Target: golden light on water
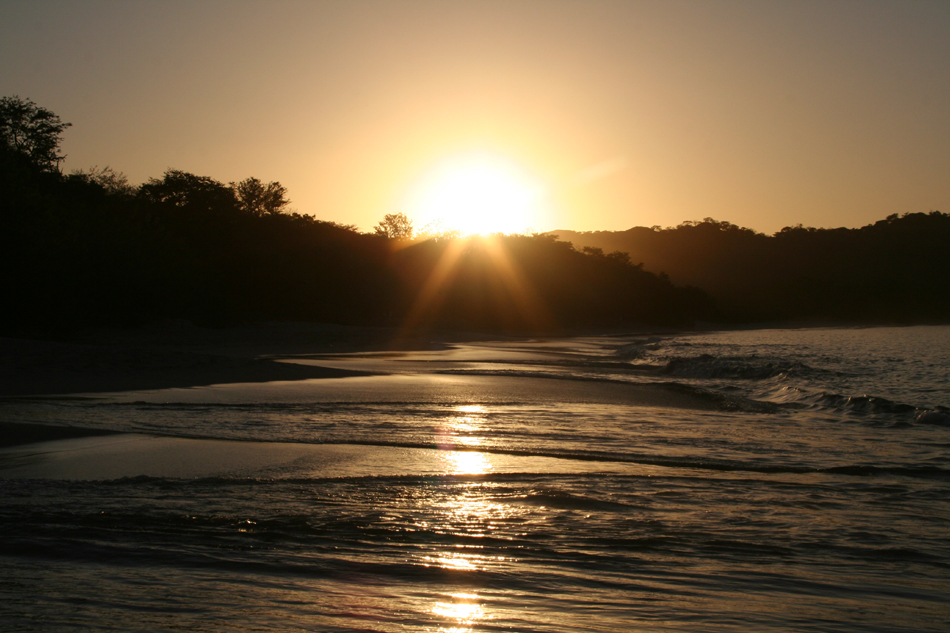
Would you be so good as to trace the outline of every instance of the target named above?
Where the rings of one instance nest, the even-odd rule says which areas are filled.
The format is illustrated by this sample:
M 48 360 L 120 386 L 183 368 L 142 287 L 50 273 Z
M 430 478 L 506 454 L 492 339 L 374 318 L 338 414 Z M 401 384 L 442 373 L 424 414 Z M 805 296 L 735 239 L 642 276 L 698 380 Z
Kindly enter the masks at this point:
M 413 219 L 420 230 L 429 225 L 436 225 L 468 235 L 499 233 L 523 233 L 538 225 L 550 214 L 543 185 L 518 164 L 500 155 L 478 152 L 446 159 L 437 165 L 418 182 L 409 195 L 405 208 L 406 215 Z
M 463 405 L 454 408 L 457 413 L 463 414 L 450 417 L 446 422 L 445 432 L 452 435 L 455 442 L 469 446 L 477 446 L 483 442 L 481 437 L 469 435 L 482 431 L 485 422 L 484 415 L 487 411 L 486 407 L 479 405 Z M 469 458 L 461 459 L 461 463 L 475 463 Z
M 493 466 L 489 454 L 479 452 L 451 450 L 456 443 L 479 443 L 481 438 L 463 435 L 482 432 L 489 409 L 481 404 L 453 406 L 452 414 L 443 419 L 441 433 L 444 449 L 438 453 L 446 475 L 478 475 L 492 472 Z M 495 521 L 508 519 L 512 511 L 510 507 L 485 498 L 478 483 L 463 485 L 458 494 L 444 500 L 439 509 L 442 519 L 437 530 L 445 534 L 464 535 L 469 538 L 489 536 Z M 429 608 L 431 613 L 449 621 L 435 629 L 444 633 L 470 633 L 479 621 L 491 618 L 475 593 L 458 592 L 446 595 Z M 422 557 L 423 564 L 457 572 L 471 572 L 505 564 L 505 557 L 484 555 L 482 546 L 457 544 L 450 549 L 432 553 Z
M 439 630 L 455 633 L 472 630 L 467 625 L 472 625 L 477 621 L 485 618 L 485 613 L 482 605 L 478 602 L 479 598 L 477 594 L 471 593 L 454 593 L 449 596 L 453 601 L 440 601 L 432 608 L 432 612 L 438 615 L 455 621 L 455 624 L 464 626 L 456 626 L 449 628 L 442 628 Z
M 461 415 L 453 415 L 446 418 L 442 421 L 439 431 L 439 447 L 446 451 L 452 451 L 458 445 L 474 447 L 482 444 L 483 438 L 477 434 L 484 431 L 486 407 L 479 405 L 462 405 L 454 408 L 453 412 Z M 449 466 L 448 470 L 453 474 L 479 474 L 490 469 L 490 464 L 483 455 L 481 461 L 472 455 L 478 454 L 457 454 L 453 452 L 448 455 Z
M 474 570 L 478 568 L 472 557 L 461 554 L 453 554 L 430 559 L 443 569 L 468 570 Z
M 491 462 L 485 454 L 477 452 L 459 451 L 446 452 L 444 456 L 447 461 L 448 470 L 455 475 L 479 475 L 489 473 L 492 469 Z

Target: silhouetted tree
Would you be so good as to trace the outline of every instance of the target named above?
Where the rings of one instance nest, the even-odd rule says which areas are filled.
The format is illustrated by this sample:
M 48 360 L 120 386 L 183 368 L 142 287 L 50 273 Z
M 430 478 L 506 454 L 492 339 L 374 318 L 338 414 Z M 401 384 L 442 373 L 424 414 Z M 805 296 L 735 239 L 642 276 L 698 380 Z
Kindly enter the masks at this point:
M 119 171 L 114 170 L 108 166 L 101 168 L 95 166 L 87 170 L 76 169 L 70 173 L 69 178 L 92 184 L 102 188 L 108 194 L 130 196 L 136 194 L 137 188 L 129 183 L 125 174 Z
M 222 183 L 211 178 L 192 174 L 184 171 L 168 169 L 162 179 L 152 179 L 139 187 L 139 196 L 149 202 L 163 204 L 199 212 L 211 212 L 224 213 L 235 210 L 239 207 L 234 191 Z
M 25 156 L 36 166 L 45 171 L 58 171 L 59 163 L 66 157 L 58 152 L 63 131 L 72 124 L 62 122 L 60 118 L 52 112 L 37 105 L 29 99 L 24 99 L 14 96 L 0 98 L 0 141 L 8 149 Z
M 606 255 L 606 257 L 620 264 L 625 265 L 632 265 L 629 254 L 625 252 L 619 251 L 614 251 Z M 642 268 L 642 263 L 634 267 Z
M 383 219 L 376 226 L 374 230 L 375 234 L 392 239 L 408 240 L 412 238 L 413 234 L 413 226 L 411 221 L 404 213 L 397 213 L 395 214 L 386 214 Z
M 290 202 L 286 197 L 287 189 L 278 182 L 270 182 L 266 184 L 253 176 L 238 183 L 230 183 L 239 207 L 242 211 L 254 216 L 275 215 L 285 211 Z
M 462 237 L 461 231 L 447 228 L 440 218 L 425 225 L 421 230 L 416 233 L 416 239 L 423 241 L 428 240 L 443 241 L 457 239 Z

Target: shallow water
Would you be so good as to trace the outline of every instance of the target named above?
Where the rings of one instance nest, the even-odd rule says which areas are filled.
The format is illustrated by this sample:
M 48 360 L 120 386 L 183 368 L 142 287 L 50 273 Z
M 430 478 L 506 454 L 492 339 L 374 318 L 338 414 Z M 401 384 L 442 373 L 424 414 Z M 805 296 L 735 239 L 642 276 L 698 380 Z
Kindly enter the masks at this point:
M 694 335 L 609 337 L 461 346 L 441 352 L 296 358 L 292 361 L 387 372 L 380 376 L 113 394 L 101 397 L 7 400 L 0 407 L 4 420 L 83 426 L 134 433 L 0 451 L 0 599 L 0 619 L 16 630 L 594 631 L 661 630 L 945 631 L 950 612 L 950 327 L 729 331 Z

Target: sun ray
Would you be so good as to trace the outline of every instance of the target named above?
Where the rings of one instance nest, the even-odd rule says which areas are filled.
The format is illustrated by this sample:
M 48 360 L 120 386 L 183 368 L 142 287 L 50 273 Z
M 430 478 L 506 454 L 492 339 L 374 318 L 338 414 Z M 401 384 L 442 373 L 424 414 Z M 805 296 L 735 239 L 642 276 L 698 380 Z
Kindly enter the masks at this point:
M 441 303 L 440 291 L 447 287 L 456 268 L 457 263 L 467 245 L 467 240 L 461 239 L 455 239 L 447 242 L 442 253 L 432 271 L 427 278 L 404 319 L 401 328 L 403 332 L 408 332 L 419 326 L 424 324 L 437 313 Z
M 509 314 L 508 306 L 513 308 L 516 317 L 514 321 L 506 323 L 506 327 L 521 329 L 525 327 L 540 331 L 551 331 L 556 329 L 556 320 L 507 249 L 505 245 L 506 240 L 533 239 L 519 236 L 494 237 L 474 237 L 450 240 L 442 245 L 442 251 L 403 320 L 401 330 L 405 334 L 438 318 L 439 313 L 450 294 L 462 267 L 482 267 L 490 271 L 496 289 L 484 300 L 493 304 L 498 314 Z
M 530 327 L 548 332 L 555 326 L 555 319 L 525 277 L 523 272 L 507 251 L 503 240 L 492 238 L 483 238 L 481 241 L 487 255 L 487 259 L 492 265 L 506 292 L 506 299 L 514 305 L 518 311 L 521 321 Z

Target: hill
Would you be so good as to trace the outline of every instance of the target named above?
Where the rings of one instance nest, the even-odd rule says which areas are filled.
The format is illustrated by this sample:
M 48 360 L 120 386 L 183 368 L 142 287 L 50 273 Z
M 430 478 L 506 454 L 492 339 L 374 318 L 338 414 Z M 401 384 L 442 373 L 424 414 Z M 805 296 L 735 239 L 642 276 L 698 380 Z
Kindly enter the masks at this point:
M 905 322 L 946 321 L 950 316 L 950 266 L 947 262 L 947 249 L 950 242 L 950 215 L 935 211 L 891 216 L 864 227 L 823 229 L 798 226 L 788 227 L 771 236 L 709 218 L 665 229 L 637 227 L 624 231 L 576 232 L 562 229 L 548 233 L 573 244 L 575 248 L 628 253 L 632 261 L 642 263 L 645 270 L 668 275 L 672 283 L 699 287 L 714 297 L 725 320 L 742 321 L 815 319 L 866 322 Z

